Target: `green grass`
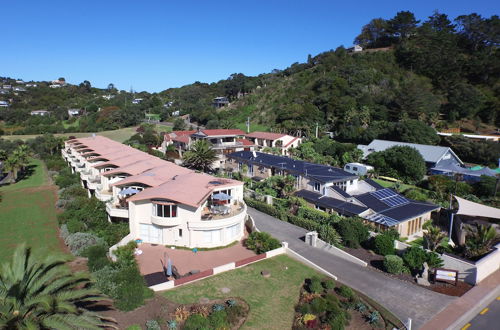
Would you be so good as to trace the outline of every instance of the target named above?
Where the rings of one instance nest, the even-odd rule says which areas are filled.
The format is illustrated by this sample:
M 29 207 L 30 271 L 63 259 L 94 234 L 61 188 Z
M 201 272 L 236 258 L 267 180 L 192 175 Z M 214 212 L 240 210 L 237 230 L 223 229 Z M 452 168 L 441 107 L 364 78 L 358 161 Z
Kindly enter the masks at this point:
M 305 279 L 317 275 L 324 277 L 311 268 L 284 255 L 265 260 L 203 280 L 162 293 L 168 299 L 183 304 L 197 302 L 202 296 L 211 299 L 220 299 L 228 297 L 239 297 L 245 300 L 250 306 L 250 314 L 242 329 L 290 329 L 292 325 L 294 316 L 294 308 L 299 299 L 300 289 Z M 268 270 L 271 274 L 271 278 L 265 278 L 260 275 L 261 270 Z M 232 289 L 228 294 L 222 293 L 220 289 L 224 287 Z
M 43 255 L 47 255 L 50 252 L 60 252 L 57 228 L 57 220 L 55 206 L 56 199 L 54 186 L 43 186 L 47 181 L 47 175 L 40 160 L 35 160 L 31 163 L 35 164 L 34 172 L 30 177 L 15 184 L 1 188 L 2 200 L 0 203 L 0 262 L 8 260 L 11 256 L 16 246 L 24 242 Z
M 252 124 L 251 122 L 250 127 L 250 132 L 258 131 L 262 131 L 266 132 L 269 131 L 269 127 L 265 125 L 261 124 Z M 247 129 L 246 124 L 247 123 L 239 123 L 234 126 L 238 129 L 244 130 L 242 131 L 246 132 Z
M 130 138 L 136 131 L 136 127 L 126 127 L 128 128 L 117 129 L 119 130 L 104 131 L 95 133 L 95 134 L 104 136 L 109 138 L 118 142 L 122 142 Z M 2 138 L 13 141 L 14 140 L 23 140 L 23 141 L 37 137 L 38 135 L 6 135 L 2 136 Z M 65 137 L 74 136 L 78 138 L 92 136 L 93 133 L 63 133 L 59 134 L 53 134 L 56 136 Z
M 0 192 L 6 192 L 26 188 L 37 187 L 42 185 L 46 183 L 47 179 L 42 161 L 38 159 L 32 159 L 27 167 L 28 171 L 32 171 L 32 173 L 25 178 L 19 178 L 18 181 L 14 184 L 0 187 Z
M 388 188 L 392 188 L 397 184 L 394 182 L 392 182 L 380 179 L 373 179 L 374 181 L 378 183 L 384 187 Z M 403 191 L 408 190 L 406 189 L 412 188 L 421 189 L 413 185 L 411 185 L 400 183 L 400 190 Z

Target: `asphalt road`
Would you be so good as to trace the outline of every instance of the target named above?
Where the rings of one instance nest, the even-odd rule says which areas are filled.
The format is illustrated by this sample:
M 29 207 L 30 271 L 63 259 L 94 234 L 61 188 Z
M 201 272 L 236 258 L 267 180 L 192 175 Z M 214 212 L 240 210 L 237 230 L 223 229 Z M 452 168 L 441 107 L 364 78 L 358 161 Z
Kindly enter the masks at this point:
M 484 309 L 467 324 L 461 329 L 466 330 L 485 330 L 500 329 L 500 295 Z
M 437 314 L 456 298 L 440 294 L 387 276 L 382 273 L 358 265 L 317 248 L 306 245 L 303 238 L 307 230 L 282 221 L 249 207 L 248 212 L 254 220 L 257 228 L 262 231 L 268 232 L 278 239 L 289 243 L 289 248 L 338 277 L 339 281 L 365 294 L 387 308 L 403 321 L 412 318 L 412 329 L 418 329 Z

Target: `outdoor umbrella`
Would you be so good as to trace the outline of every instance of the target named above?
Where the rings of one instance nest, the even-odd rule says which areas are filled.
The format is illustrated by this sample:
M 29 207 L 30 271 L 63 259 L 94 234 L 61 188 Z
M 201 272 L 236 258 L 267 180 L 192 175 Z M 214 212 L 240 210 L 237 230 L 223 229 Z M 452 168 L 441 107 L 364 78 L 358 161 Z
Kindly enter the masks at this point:
M 223 193 L 217 193 L 213 195 L 212 194 L 212 199 L 219 200 L 230 200 L 232 197 L 230 195 Z
M 127 188 L 119 192 L 119 195 L 128 195 L 135 194 L 139 192 L 139 190 L 132 188 Z
M 168 276 L 172 276 L 173 272 L 172 274 L 172 263 L 170 258 L 168 258 L 167 266 L 166 275 Z

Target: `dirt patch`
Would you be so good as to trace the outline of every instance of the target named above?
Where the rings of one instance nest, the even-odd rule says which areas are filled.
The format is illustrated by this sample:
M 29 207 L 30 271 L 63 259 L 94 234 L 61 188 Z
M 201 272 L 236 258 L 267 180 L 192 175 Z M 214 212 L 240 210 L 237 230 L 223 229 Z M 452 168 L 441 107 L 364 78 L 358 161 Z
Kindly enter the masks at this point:
M 452 284 L 441 282 L 435 282 L 437 283 L 431 285 L 430 289 L 433 291 L 437 292 L 451 296 L 455 296 L 459 297 L 466 293 L 468 291 L 473 288 L 473 285 L 471 285 L 465 282 L 459 281 L 458 281 L 456 286 Z

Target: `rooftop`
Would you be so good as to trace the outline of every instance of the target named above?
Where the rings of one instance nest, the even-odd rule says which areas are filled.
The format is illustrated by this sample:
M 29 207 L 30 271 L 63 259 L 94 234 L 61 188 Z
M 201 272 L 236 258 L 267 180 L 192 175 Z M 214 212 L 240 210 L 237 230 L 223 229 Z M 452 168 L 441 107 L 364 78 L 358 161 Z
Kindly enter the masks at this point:
M 285 134 L 280 133 L 264 132 L 252 132 L 254 133 L 247 134 L 246 137 L 249 138 L 257 138 L 269 140 L 277 140 L 287 135 Z

